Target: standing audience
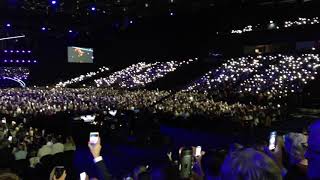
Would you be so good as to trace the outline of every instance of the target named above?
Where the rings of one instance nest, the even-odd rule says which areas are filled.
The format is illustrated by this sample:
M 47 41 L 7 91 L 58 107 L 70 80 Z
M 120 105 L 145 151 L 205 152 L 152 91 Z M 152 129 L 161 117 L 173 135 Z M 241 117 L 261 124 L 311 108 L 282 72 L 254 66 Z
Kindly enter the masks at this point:
M 209 158 L 215 158 L 212 154 L 207 156 L 203 153 L 196 157 L 194 153 L 192 159 L 193 175 L 188 179 L 209 179 L 232 180 L 320 180 L 320 121 L 316 121 L 309 127 L 309 134 L 293 133 L 278 137 L 277 149 L 281 149 L 283 145 L 284 151 L 266 151 L 262 146 L 258 151 L 251 148 L 244 148 L 244 146 L 238 144 L 236 148 L 231 149 L 221 165 L 218 165 L 221 160 L 212 159 L 209 161 L 214 161 L 217 165 L 211 163 L 207 164 Z M 30 163 L 30 167 L 34 169 L 41 164 L 41 158 L 45 156 L 50 156 L 67 151 L 71 151 L 77 149 L 72 137 L 67 137 L 64 145 L 60 134 L 58 137 L 51 134 L 44 135 L 37 129 L 29 128 L 27 131 L 23 124 L 17 125 L 11 125 L 7 124 L 2 126 L 3 139 L 0 139 L 0 168 L 10 167 L 11 163 L 15 166 L 18 161 L 25 160 Z M 100 137 L 96 144 L 88 144 L 99 179 L 108 180 L 112 179 L 111 174 L 107 168 L 101 153 L 102 147 Z M 152 175 L 152 171 L 144 171 L 132 177 L 137 180 L 151 179 Z M 63 180 L 69 177 L 69 170 L 65 169 L 61 176 L 56 177 L 54 169 L 50 179 L 55 180 Z M 0 174 L 0 180 L 4 177 L 8 179 L 19 178 L 16 175 L 4 172 Z M 169 167 L 173 170 L 178 168 L 179 161 L 173 161 L 172 156 L 172 152 L 168 156 L 172 164 L 176 164 Z M 12 135 L 11 131 L 16 131 L 13 139 L 7 137 Z M 218 157 L 223 159 L 225 151 Z M 202 168 L 202 163 L 205 168 L 205 172 Z M 283 136 L 284 146 L 281 140 Z M 40 147 L 38 143 L 43 144 Z M 219 174 L 218 168 L 221 169 Z M 167 179 L 171 179 L 166 175 Z M 218 153 L 218 151 L 213 152 Z

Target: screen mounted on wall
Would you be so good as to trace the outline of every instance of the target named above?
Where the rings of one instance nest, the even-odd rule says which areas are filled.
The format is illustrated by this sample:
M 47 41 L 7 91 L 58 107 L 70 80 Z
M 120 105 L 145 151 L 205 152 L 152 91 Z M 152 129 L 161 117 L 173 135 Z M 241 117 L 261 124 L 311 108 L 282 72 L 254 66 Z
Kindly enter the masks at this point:
M 76 47 L 72 46 L 73 47 L 68 47 L 68 62 L 71 63 L 93 63 L 93 58 L 94 60 L 93 53 L 93 49 L 91 48 Z

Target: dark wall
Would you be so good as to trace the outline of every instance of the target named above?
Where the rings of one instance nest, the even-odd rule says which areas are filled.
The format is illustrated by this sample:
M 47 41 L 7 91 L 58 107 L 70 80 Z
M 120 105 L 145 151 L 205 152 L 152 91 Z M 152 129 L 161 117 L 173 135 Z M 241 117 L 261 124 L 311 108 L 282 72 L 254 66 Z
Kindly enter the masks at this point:
M 35 52 L 39 58 L 40 64 L 33 68 L 32 79 L 36 82 L 56 82 L 60 79 L 67 77 L 94 70 L 103 65 L 108 66 L 116 70 L 140 61 L 144 61 L 151 62 L 155 61 L 184 60 L 191 57 L 198 57 L 203 54 L 207 54 L 208 50 L 207 46 L 209 41 L 210 34 L 208 35 L 206 24 L 191 17 L 177 17 L 156 18 L 156 17 L 141 21 L 137 20 L 132 24 L 121 27 L 107 27 L 94 29 L 89 35 L 84 33 L 67 33 L 63 35 L 55 34 L 49 32 L 37 33 L 32 34 Z M 94 64 L 71 64 L 67 63 L 67 46 L 74 46 L 90 47 L 94 48 Z

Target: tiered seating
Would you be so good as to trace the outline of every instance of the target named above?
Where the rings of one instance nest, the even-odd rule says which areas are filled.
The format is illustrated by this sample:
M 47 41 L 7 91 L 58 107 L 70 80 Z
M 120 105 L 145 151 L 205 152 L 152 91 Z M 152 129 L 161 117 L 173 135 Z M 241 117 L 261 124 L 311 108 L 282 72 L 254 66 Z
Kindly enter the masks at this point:
M 187 88 L 188 91 L 195 90 L 206 91 L 211 89 L 224 88 L 227 86 L 234 85 L 246 78 L 250 77 L 250 74 L 257 73 L 260 68 L 265 67 L 269 62 L 261 56 L 255 57 L 248 56 L 250 57 L 245 57 L 234 59 L 230 59 L 219 68 L 215 70 L 211 70 Z
M 283 55 L 279 54 L 274 56 L 268 56 L 246 57 L 229 60 L 219 68 L 211 71 L 206 74 L 187 88 L 186 91 L 202 91 L 206 92 L 209 91 L 213 92 L 216 91 L 230 91 L 234 94 L 240 94 L 244 92 L 250 93 L 270 95 L 282 97 L 283 96 L 287 96 L 289 92 L 293 93 L 302 89 L 304 85 L 310 81 L 315 79 L 320 62 L 319 55 L 313 54 L 307 54 L 292 56 Z
M 318 74 L 317 70 L 320 65 L 319 55 L 309 54 L 305 54 L 301 56 L 293 56 L 279 55 L 274 58 L 278 58 L 280 60 L 274 65 L 270 65 L 268 69 L 258 74 L 256 74 L 251 78 L 244 81 L 240 86 L 241 91 L 252 93 L 265 93 L 274 95 L 287 96 L 289 92 L 293 93 L 302 90 L 303 86 L 309 82 L 309 81 L 314 80 L 316 75 Z
M 56 84 L 56 87 L 64 87 L 74 84 L 76 84 L 90 78 L 98 75 L 104 72 L 109 71 L 109 68 L 102 66 L 104 67 L 99 68 L 99 70 L 95 72 L 90 72 L 84 75 L 81 75 L 77 77 L 71 79 L 63 82 L 58 82 L 60 83 Z
M 142 62 L 132 65 L 125 69 L 118 71 L 114 73 L 108 77 L 95 80 L 97 87 L 118 87 L 126 89 L 129 89 L 143 87 L 148 84 L 158 79 L 163 77 L 167 74 L 174 71 L 181 66 L 185 64 L 189 64 L 195 60 L 191 59 L 187 61 L 177 62 L 178 61 L 162 62 L 148 63 Z

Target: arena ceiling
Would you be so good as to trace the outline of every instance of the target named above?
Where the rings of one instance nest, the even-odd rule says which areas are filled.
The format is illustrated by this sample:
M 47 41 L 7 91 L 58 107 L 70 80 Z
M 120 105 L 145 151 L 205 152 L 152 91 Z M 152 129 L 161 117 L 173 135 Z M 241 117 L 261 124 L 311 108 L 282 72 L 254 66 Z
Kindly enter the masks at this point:
M 76 31 L 83 34 L 87 37 L 93 34 L 109 32 L 127 30 L 130 24 L 137 25 L 143 29 L 149 26 L 152 27 L 166 26 L 171 27 L 189 24 L 195 29 L 200 28 L 207 29 L 208 32 L 227 31 L 231 28 L 261 21 L 269 20 L 274 17 L 278 18 L 282 17 L 276 12 L 275 7 L 286 8 L 288 11 L 282 9 L 277 12 L 286 14 L 284 18 L 296 16 L 311 17 L 318 13 L 318 8 L 320 4 L 319 0 L 4 0 L 0 2 L 0 33 L 10 35 L 25 33 L 29 32 L 43 34 L 41 30 L 45 29 L 48 34 L 53 34 L 54 37 L 69 34 L 70 30 Z M 304 10 L 297 10 L 297 7 L 310 7 L 315 9 L 314 11 Z M 171 21 L 171 16 L 176 16 L 175 21 Z M 9 23 L 13 25 L 9 28 L 5 26 Z M 176 26 L 177 22 L 182 23 Z
M 146 16 L 161 13 L 171 12 L 177 10 L 185 12 L 195 12 L 210 8 L 233 7 L 262 6 L 301 5 L 313 3 L 317 0 L 196 0 L 198 1 L 192 0 L 6 0 L 2 6 L 7 9 L 14 8 L 21 9 L 27 12 L 31 12 L 43 14 L 47 14 L 60 13 L 75 16 L 84 16 L 89 15 L 94 11 L 96 14 L 121 16 L 122 15 L 133 14 Z

